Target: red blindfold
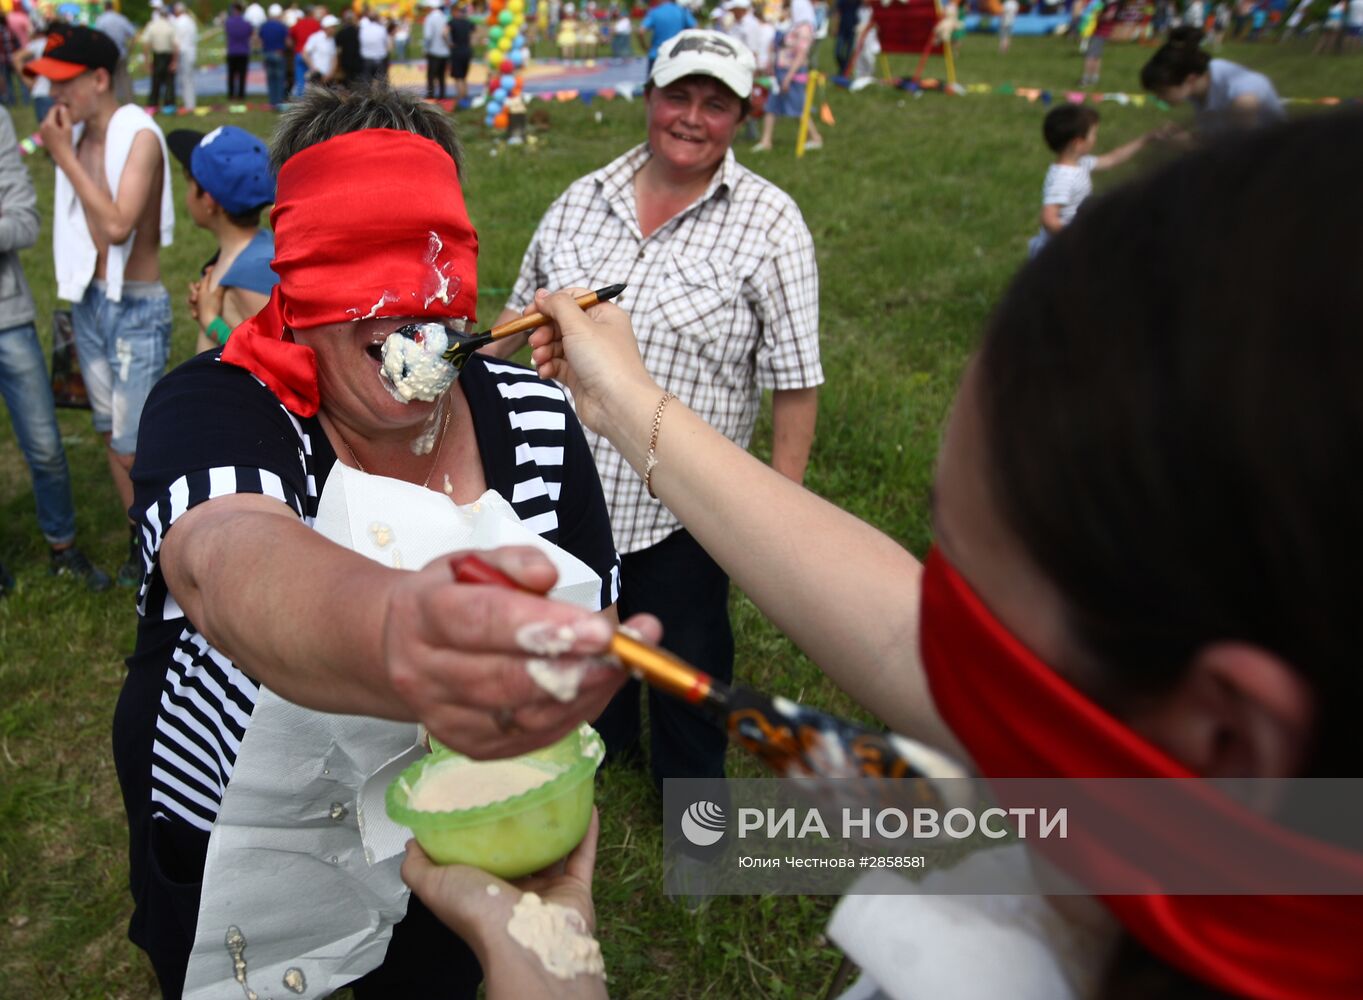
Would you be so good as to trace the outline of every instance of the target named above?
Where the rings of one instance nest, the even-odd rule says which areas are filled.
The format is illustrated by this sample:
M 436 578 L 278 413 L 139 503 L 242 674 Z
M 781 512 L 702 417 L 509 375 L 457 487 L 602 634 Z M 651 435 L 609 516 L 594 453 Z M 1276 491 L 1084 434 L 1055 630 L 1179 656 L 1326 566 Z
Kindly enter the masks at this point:
M 311 417 L 320 406 L 315 352 L 291 341 L 287 330 L 384 317 L 474 318 L 477 296 L 477 236 L 468 218 L 456 166 L 447 152 L 434 142 L 405 131 L 370 129 L 343 135 L 305 149 L 288 160 L 278 175 L 276 205 L 271 216 L 277 250 L 272 266 L 281 278 L 265 308 L 234 330 L 221 358 L 251 371 L 267 385 L 290 411 Z
M 1082 695 L 1023 645 L 997 621 L 952 566 L 934 549 L 927 559 L 923 582 L 921 629 L 922 656 L 934 703 L 987 778 L 1193 778 L 1194 774 Z M 1106 897 L 1104 901 L 1131 934 L 1162 959 L 1205 982 L 1236 995 L 1277 1000 L 1363 996 L 1363 964 L 1357 944 L 1363 937 L 1363 898 L 1355 896 L 1265 896 L 1131 895 Z M 1190 865 L 1224 866 L 1254 859 L 1271 864 L 1287 855 L 1339 886 L 1359 884 L 1363 858 L 1290 832 L 1238 806 L 1203 782 L 1191 782 L 1183 820 L 1192 818 L 1226 833 L 1212 838 L 1172 838 L 1161 815 L 1123 814 L 1119 822 L 1145 824 L 1138 837 L 1168 846 Z M 1078 878 L 1132 868 L 1108 843 L 1071 832 L 1066 858 L 1052 858 Z

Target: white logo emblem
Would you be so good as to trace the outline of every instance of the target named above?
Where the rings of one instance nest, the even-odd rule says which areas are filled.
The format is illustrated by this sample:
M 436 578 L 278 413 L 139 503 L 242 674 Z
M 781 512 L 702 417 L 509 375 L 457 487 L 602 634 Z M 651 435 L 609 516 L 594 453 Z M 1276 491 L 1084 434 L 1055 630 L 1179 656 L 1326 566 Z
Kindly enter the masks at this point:
M 682 834 L 695 846 L 704 847 L 717 843 L 724 835 L 726 828 L 726 819 L 724 811 L 718 804 L 704 800 L 692 804 L 684 813 L 681 820 Z

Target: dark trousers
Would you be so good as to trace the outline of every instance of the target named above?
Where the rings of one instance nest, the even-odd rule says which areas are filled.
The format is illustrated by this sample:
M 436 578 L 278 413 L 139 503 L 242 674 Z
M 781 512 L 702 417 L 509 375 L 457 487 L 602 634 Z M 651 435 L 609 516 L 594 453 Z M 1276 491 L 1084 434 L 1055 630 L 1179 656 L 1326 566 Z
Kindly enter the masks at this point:
M 227 55 L 228 84 L 228 98 L 245 98 L 246 77 L 250 59 L 249 55 Z
M 416 896 L 411 895 L 405 918 L 395 926 L 383 964 L 351 984 L 355 1000 L 390 1000 L 401 997 L 447 1000 L 475 1000 L 483 975 L 480 964 L 469 946 L 435 917 Z
M 446 57 L 441 56 L 427 55 L 426 59 L 427 79 L 427 97 L 444 99 L 446 95 Z
M 359 82 L 364 85 L 372 84 L 376 80 L 387 80 L 387 74 L 386 62 L 382 60 L 376 60 L 364 59 L 362 63 L 362 67 Z
M 622 556 L 621 592 L 617 607 L 622 621 L 639 612 L 653 613 L 663 624 L 662 646 L 719 680 L 729 682 L 733 677 L 734 641 L 728 614 L 729 578 L 686 530 L 678 530 L 652 547 Z M 651 741 L 651 771 L 658 786 L 666 778 L 723 777 L 727 735 L 698 709 L 648 688 Z M 641 731 L 640 684 L 632 679 L 613 699 L 594 724 L 605 741 L 609 760 L 638 756 Z
M 174 75 L 172 68 L 172 53 L 152 53 L 149 107 L 156 108 L 175 104 Z
M 849 74 L 851 61 L 854 54 L 857 24 L 855 17 L 840 16 L 835 45 L 835 57 L 839 70 L 840 75 L 845 76 Z

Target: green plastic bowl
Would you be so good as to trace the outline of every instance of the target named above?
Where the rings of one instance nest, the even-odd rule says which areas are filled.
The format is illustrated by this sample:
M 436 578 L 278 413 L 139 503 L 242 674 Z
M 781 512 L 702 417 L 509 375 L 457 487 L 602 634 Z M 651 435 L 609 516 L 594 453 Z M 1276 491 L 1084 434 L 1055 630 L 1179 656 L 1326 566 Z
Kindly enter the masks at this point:
M 468 761 L 464 766 L 476 767 L 480 764 L 433 742 L 433 752 L 405 769 L 387 788 L 386 805 L 389 818 L 411 829 L 421 847 L 435 862 L 469 864 L 506 879 L 517 878 L 544 868 L 570 853 L 584 838 L 592 812 L 595 772 L 605 753 L 600 736 L 585 723 L 555 744 L 515 759 L 559 773 L 547 782 L 522 794 L 484 806 L 443 812 L 421 811 L 407 807 L 409 794 L 427 768 L 450 759 Z

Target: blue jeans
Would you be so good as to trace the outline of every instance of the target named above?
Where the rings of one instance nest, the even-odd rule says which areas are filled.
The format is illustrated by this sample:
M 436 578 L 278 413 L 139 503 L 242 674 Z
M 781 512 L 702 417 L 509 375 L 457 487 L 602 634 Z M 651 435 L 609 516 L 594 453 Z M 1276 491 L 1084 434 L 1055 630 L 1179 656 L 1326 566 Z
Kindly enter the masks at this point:
M 294 93 L 295 96 L 302 96 L 306 86 L 308 71 L 307 64 L 301 55 L 295 55 L 294 74 L 295 74 Z
M 9 410 L 15 433 L 31 474 L 39 527 L 49 544 L 68 544 L 75 538 L 75 517 L 68 466 L 57 423 L 48 371 L 34 325 L 30 323 L 0 331 L 0 391 Z
M 263 61 L 267 82 L 268 99 L 270 104 L 277 107 L 283 104 L 287 97 L 287 72 L 286 57 L 283 51 L 264 52 Z
M 121 302 L 107 299 L 105 281 L 93 279 L 80 302 L 72 304 L 72 316 L 79 362 L 93 411 L 93 423 L 97 432 L 111 434 L 110 447 L 116 454 L 134 455 L 141 412 L 153 385 L 163 374 L 169 353 L 171 333 L 171 309 L 168 291 L 158 282 L 124 282 Z

